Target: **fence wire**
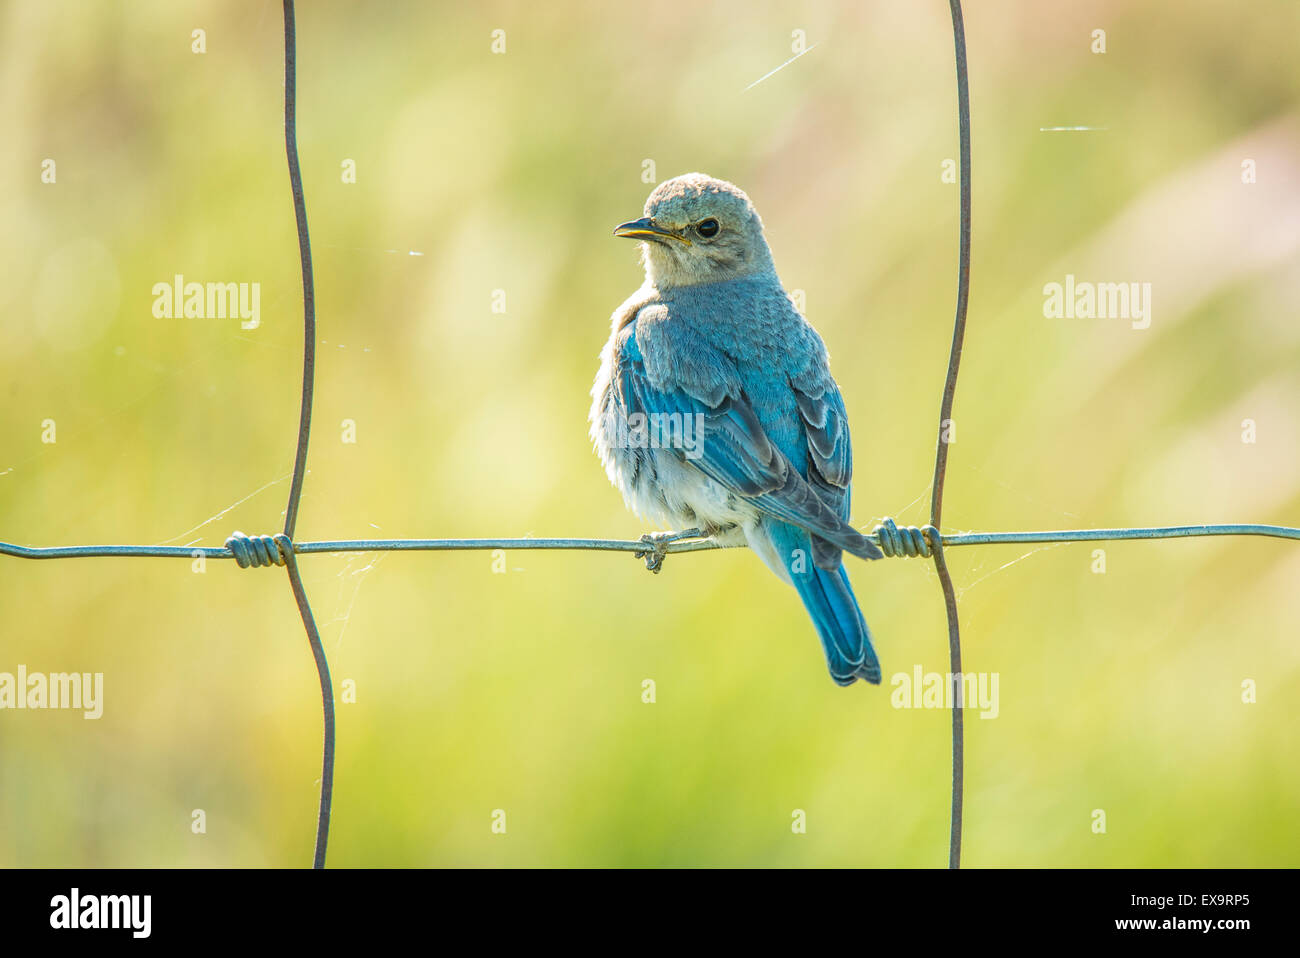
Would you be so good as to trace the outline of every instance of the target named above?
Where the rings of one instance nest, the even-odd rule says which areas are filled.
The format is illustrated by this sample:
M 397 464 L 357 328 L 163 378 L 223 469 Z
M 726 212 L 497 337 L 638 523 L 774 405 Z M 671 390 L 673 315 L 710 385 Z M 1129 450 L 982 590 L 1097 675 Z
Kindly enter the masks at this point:
M 598 551 L 646 554 L 656 547 L 644 539 L 548 538 L 530 536 L 519 538 L 484 538 L 450 539 L 426 538 L 292 541 L 292 552 L 298 555 L 327 553 L 520 550 Z M 959 546 L 1166 539 L 1223 536 L 1259 536 L 1300 541 L 1300 528 L 1263 524 L 1230 523 L 1177 526 L 1108 528 L 1011 532 L 983 532 L 945 533 L 937 537 L 945 549 Z M 273 553 L 264 559 L 255 544 L 274 537 L 251 537 L 235 532 L 224 546 L 102 545 L 30 547 L 0 541 L 0 555 L 31 559 L 110 557 L 133 557 L 235 559 L 240 566 L 283 565 Z M 932 526 L 896 526 L 888 519 L 868 534 L 889 557 L 931 557 L 936 536 Z M 745 547 L 721 546 L 709 539 L 690 539 L 669 543 L 660 550 L 666 555 Z
M 277 565 L 286 568 L 291 590 L 299 609 L 320 680 L 323 718 L 322 771 L 313 867 L 324 868 L 330 821 L 335 749 L 335 709 L 329 666 L 295 557 L 308 554 L 403 551 L 572 550 L 633 553 L 657 571 L 664 556 L 725 548 L 698 536 L 665 543 L 646 537 L 634 540 L 575 538 L 376 539 L 297 541 L 293 540 L 305 473 L 312 413 L 316 338 L 314 287 L 309 233 L 296 139 L 296 36 L 294 0 L 283 0 L 285 88 L 284 111 L 286 154 L 299 243 L 304 305 L 304 350 L 300 416 L 293 475 L 282 533 L 272 536 L 234 533 L 222 547 L 143 545 L 99 545 L 32 547 L 0 542 L 0 555 L 36 560 L 69 558 L 132 557 L 234 559 L 241 568 Z M 1300 541 L 1300 527 L 1242 523 L 1011 532 L 940 533 L 948 454 L 945 432 L 951 422 L 969 299 L 971 200 L 969 86 L 961 0 L 949 0 L 955 46 L 960 160 L 958 282 L 953 335 L 941 402 L 929 524 L 901 527 L 888 517 L 869 533 L 887 556 L 933 558 L 946 605 L 952 685 L 952 774 L 949 868 L 960 867 L 964 782 L 964 740 L 960 637 L 955 589 L 946 564 L 945 549 L 962 546 L 1163 539 L 1212 536 L 1261 536 Z

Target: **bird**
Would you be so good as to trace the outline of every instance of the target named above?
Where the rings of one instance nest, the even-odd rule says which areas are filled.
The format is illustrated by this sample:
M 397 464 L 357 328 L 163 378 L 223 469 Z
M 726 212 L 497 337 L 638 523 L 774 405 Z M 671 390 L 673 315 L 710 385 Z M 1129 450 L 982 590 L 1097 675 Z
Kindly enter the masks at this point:
M 843 561 L 844 551 L 863 559 L 881 558 L 880 546 L 849 523 L 853 459 L 845 402 L 830 370 L 827 346 L 780 283 L 759 213 L 747 195 L 734 184 L 697 171 L 666 180 L 651 191 L 640 218 L 617 225 L 613 235 L 639 241 L 645 283 L 615 310 L 591 393 L 590 438 L 610 480 L 636 515 L 676 530 L 645 535 L 647 566 L 658 572 L 668 543 L 684 538 L 709 538 L 719 545 L 748 545 L 778 577 L 794 587 L 817 629 L 832 680 L 840 686 L 881 682 L 880 665 Z

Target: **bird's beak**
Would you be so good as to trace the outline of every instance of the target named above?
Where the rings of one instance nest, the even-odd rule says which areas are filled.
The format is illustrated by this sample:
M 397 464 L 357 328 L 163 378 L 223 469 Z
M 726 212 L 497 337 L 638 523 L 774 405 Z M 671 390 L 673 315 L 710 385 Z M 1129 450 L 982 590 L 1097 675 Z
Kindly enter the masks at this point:
M 692 246 L 691 241 L 684 236 L 655 224 L 650 217 L 643 218 L 621 224 L 612 231 L 614 236 L 649 240 L 662 242 L 666 239 L 673 239 Z

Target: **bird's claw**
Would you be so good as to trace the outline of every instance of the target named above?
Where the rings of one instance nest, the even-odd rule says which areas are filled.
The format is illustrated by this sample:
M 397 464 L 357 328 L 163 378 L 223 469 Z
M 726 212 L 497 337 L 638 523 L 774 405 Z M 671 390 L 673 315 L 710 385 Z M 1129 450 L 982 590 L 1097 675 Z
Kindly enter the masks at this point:
M 699 530 L 692 529 L 681 532 L 670 532 L 648 533 L 641 536 L 640 540 L 647 548 L 633 552 L 635 558 L 643 558 L 649 571 L 657 575 L 662 569 L 664 560 L 667 554 L 667 548 L 671 543 L 685 539 L 701 537 Z

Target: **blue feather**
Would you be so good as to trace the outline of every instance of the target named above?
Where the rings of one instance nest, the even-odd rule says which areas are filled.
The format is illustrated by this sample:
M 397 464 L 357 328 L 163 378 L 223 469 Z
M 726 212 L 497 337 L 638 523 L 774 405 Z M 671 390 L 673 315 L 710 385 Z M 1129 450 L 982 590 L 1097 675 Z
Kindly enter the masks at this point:
M 822 569 L 811 561 L 811 539 L 805 531 L 785 523 L 765 521 L 762 528 L 782 562 L 813 621 L 822 643 L 831 676 L 838 685 L 847 686 L 859 678 L 877 685 L 881 680 L 881 669 L 871 641 L 871 635 L 858 605 L 843 564 L 833 570 Z
M 691 464 L 719 484 L 757 506 L 764 514 L 813 530 L 822 541 L 815 550 L 820 565 L 833 567 L 838 563 L 838 549 L 872 560 L 882 555 L 875 543 L 861 535 L 847 520 L 848 489 L 835 489 L 833 496 L 818 473 L 815 486 L 806 479 L 807 465 L 796 466 L 770 439 L 748 397 L 738 388 L 711 406 L 680 388 L 655 388 L 648 378 L 636 333 L 637 323 L 628 324 L 619 334 L 624 338 L 618 355 L 617 388 L 623 414 L 701 416 L 704 424 L 701 456 Z

